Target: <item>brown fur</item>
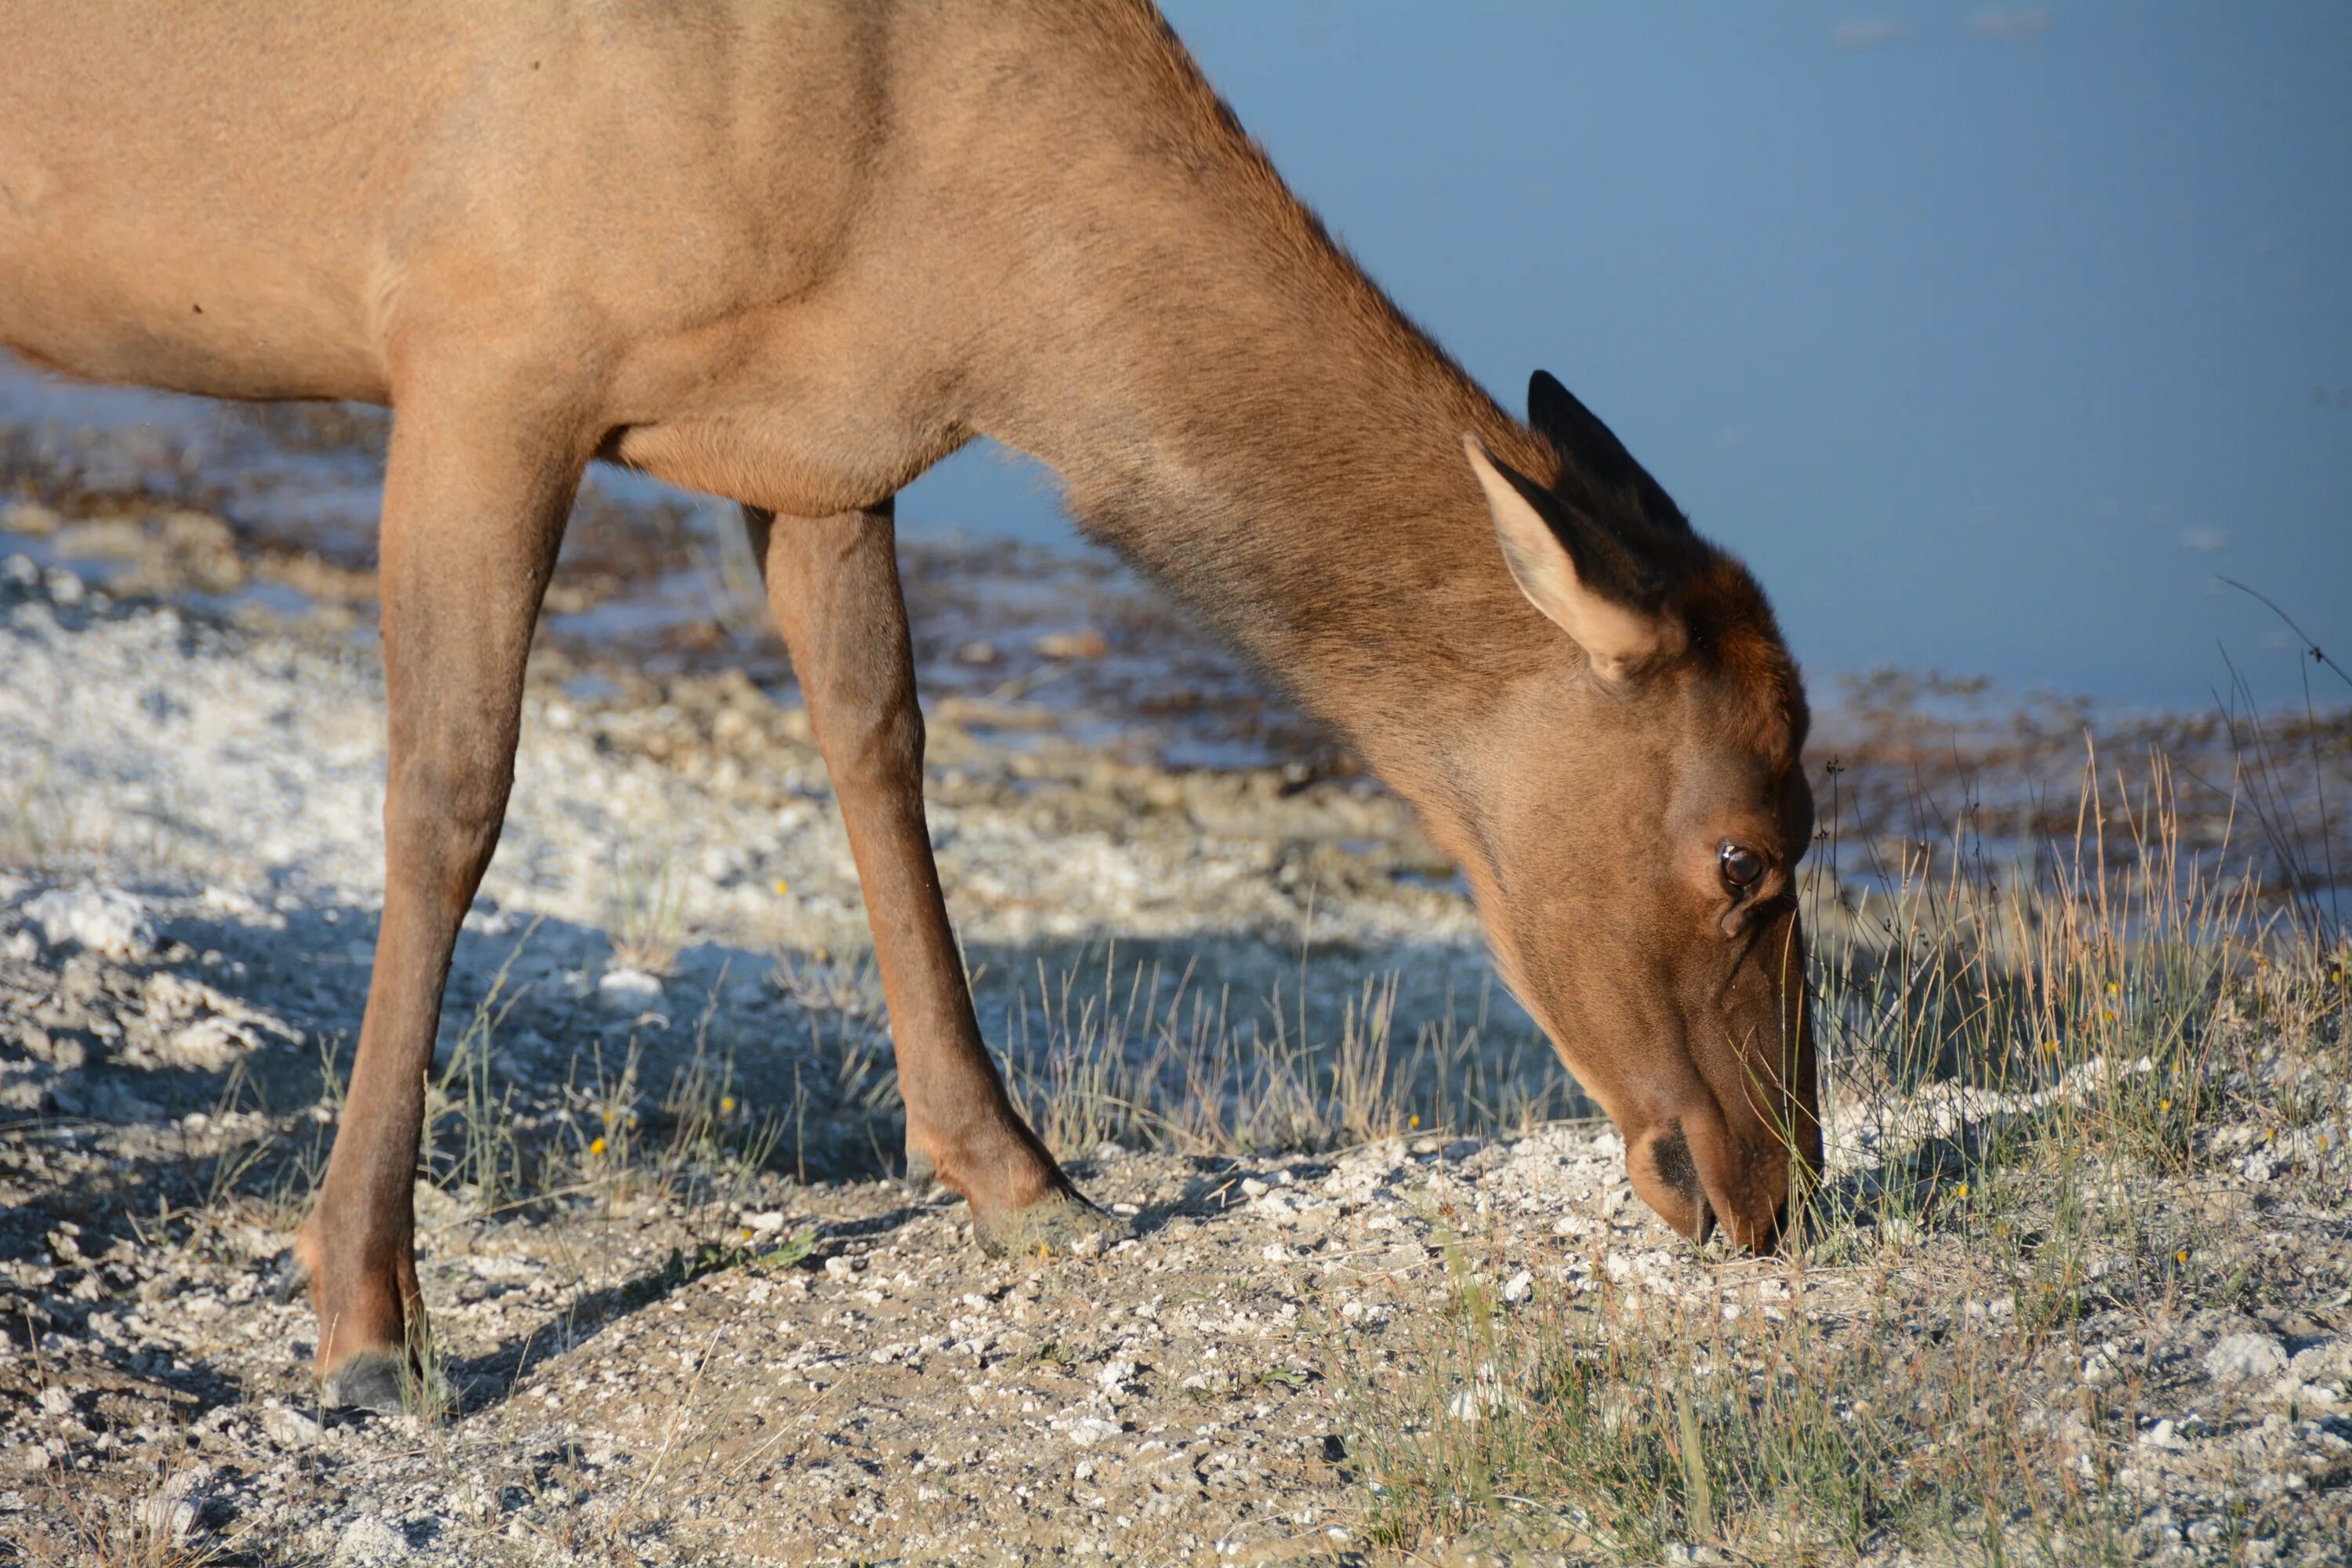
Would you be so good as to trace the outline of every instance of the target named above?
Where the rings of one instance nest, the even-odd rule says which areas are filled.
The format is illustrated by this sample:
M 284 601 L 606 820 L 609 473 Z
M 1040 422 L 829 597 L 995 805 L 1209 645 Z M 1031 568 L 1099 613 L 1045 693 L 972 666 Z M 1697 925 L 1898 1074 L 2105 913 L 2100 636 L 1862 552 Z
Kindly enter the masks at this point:
M 394 0 L 0 0 L 0 342 L 69 374 L 232 397 L 368 399 L 395 409 L 384 501 L 382 585 L 391 731 L 385 913 L 352 1096 L 303 1240 L 328 1374 L 401 1344 L 417 1307 L 408 1204 L 421 1093 L 455 930 L 494 847 L 507 797 L 530 634 L 571 495 L 593 453 L 744 502 L 842 804 L 873 917 L 908 1114 L 908 1152 L 970 1199 L 982 1237 L 1045 1237 L 1077 1210 L 1061 1173 L 1008 1105 L 973 1022 L 922 825 L 921 732 L 890 545 L 889 497 L 975 434 L 994 437 L 1057 469 L 1083 524 L 1167 583 L 1349 737 L 1466 866 L 1502 969 L 1627 1136 L 1636 1184 L 1675 1225 L 1768 1243 L 1798 1157 L 1818 1157 L 1790 877 L 1811 825 L 1799 771 L 1803 698 L 1765 602 L 1739 567 L 1500 410 L 1392 306 L 1296 201 L 1145 0 L 844 0 L 832 4 Z M 1459 445 L 1465 432 L 1540 500 L 1557 540 L 1486 504 Z M 1570 539 L 1653 571 L 1636 605 L 1550 555 Z M 1771 870 L 1744 904 L 1726 900 L 1717 845 L 1754 844 Z M 1494 538 L 1517 523 L 1549 601 L 1522 594 Z M 1556 622 L 1640 634 L 1590 657 Z

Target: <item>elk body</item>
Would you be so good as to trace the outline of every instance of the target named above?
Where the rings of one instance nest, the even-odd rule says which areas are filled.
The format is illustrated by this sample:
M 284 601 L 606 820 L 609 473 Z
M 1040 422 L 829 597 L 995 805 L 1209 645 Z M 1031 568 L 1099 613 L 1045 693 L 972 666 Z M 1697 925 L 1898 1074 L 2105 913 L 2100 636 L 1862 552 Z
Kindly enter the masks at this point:
M 1763 597 L 1579 402 L 1539 374 L 1525 425 L 1505 415 L 1369 281 L 1279 181 L 1147 0 L 687 0 L 672 5 L 429 0 L 0 0 L 0 343 L 65 374 L 241 399 L 362 399 L 394 410 L 383 503 L 380 586 L 390 731 L 384 910 L 354 1072 L 329 1167 L 296 1251 L 319 1315 L 318 1369 L 334 1403 L 394 1401 L 419 1302 L 410 1205 L 423 1089 L 456 931 L 497 844 L 511 778 L 527 648 L 576 484 L 598 456 L 740 502 L 843 811 L 868 906 L 906 1107 L 908 1158 L 966 1198 L 983 1247 L 1049 1247 L 1102 1220 L 1011 1107 L 976 1025 L 923 821 L 922 743 L 892 531 L 893 492 L 975 436 L 990 436 L 1055 468 L 1080 521 L 1197 609 L 1350 741 L 1465 868 L 1500 970 L 1625 1136 L 1633 1184 L 1672 1226 L 1768 1247 L 1819 1143 L 1792 877 L 1811 829 L 1801 689 Z

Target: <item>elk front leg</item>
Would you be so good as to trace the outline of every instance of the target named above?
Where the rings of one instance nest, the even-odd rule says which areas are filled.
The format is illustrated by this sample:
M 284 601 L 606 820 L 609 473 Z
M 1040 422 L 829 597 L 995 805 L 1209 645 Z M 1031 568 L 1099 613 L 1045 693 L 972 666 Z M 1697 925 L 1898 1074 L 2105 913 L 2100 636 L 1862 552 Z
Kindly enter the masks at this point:
M 398 1409 L 423 1340 L 424 1318 L 413 1257 L 413 1208 L 424 1091 L 457 931 L 497 845 L 512 777 L 526 658 L 535 620 L 588 448 L 567 421 L 543 409 L 528 413 L 530 393 L 504 387 L 461 400 L 441 387 L 397 403 L 384 489 L 380 585 L 389 729 L 384 903 L 372 979 L 350 1089 L 323 1184 L 295 1250 L 319 1318 L 317 1365 L 327 1404 Z
M 910 1176 L 932 1175 L 969 1201 L 978 1244 L 992 1253 L 1050 1250 L 1114 1224 L 1078 1196 L 1034 1133 L 1015 1111 L 984 1046 L 941 893 L 923 807 L 923 732 L 896 555 L 893 515 L 887 504 L 821 518 L 782 517 L 746 508 L 746 522 L 841 808 L 866 903 L 905 1105 Z

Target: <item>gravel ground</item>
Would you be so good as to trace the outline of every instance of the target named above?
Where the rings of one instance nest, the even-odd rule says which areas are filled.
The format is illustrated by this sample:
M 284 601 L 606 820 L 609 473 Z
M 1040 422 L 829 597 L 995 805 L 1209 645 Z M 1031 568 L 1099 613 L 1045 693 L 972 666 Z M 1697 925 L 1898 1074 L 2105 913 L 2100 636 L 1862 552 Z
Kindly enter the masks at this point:
M 1921 1229 L 1894 1264 L 1795 1269 L 1679 1245 L 1629 1195 L 1612 1133 L 1575 1121 L 1488 1139 L 1388 1138 L 1308 1153 L 1150 1153 L 1105 1142 L 1072 1163 L 1090 1195 L 1134 1217 L 1134 1237 L 1077 1259 L 985 1261 L 960 1211 L 889 1181 L 888 1121 L 858 1053 L 878 1050 L 845 847 L 802 720 L 740 680 L 688 673 L 656 686 L 551 659 L 535 679 L 507 839 L 462 942 L 442 1048 L 454 1064 L 418 1213 L 440 1374 L 423 1416 L 322 1415 L 307 1381 L 312 1323 L 271 1289 L 327 1133 L 372 952 L 382 764 L 380 679 L 364 644 L 242 630 L 185 606 L 113 600 L 30 563 L 0 571 L 0 1545 L 33 1560 L 371 1564 L 613 1562 L 1390 1561 L 1371 1413 L 1415 1402 L 1431 1429 L 1488 1420 L 1515 1397 L 1424 1353 L 1472 1286 L 1502 1320 L 1633 1304 L 2002 1346 L 2016 1335 L 2021 1406 L 2053 1457 L 2099 1447 L 2130 1557 L 2341 1563 L 2352 1521 L 2352 1284 L 2345 1100 L 2285 1133 L 2257 1120 L 2212 1129 L 2200 1174 L 2149 1180 L 2149 1234 L 2185 1238 L 2210 1286 L 2088 1296 L 2059 1356 L 1979 1286 L 1958 1230 Z M 1106 930 L 1170 963 L 1189 957 L 1250 1004 L 1298 968 L 1302 931 L 1323 954 L 1301 1004 L 1322 1027 L 1370 973 L 1402 969 L 1402 1016 L 1433 1017 L 1476 993 L 1483 968 L 1459 888 L 1389 798 L 1355 780 L 1111 763 L 1050 731 L 1011 744 L 947 718 L 935 726 L 935 824 L 950 898 L 977 963 L 1001 976 L 1062 967 Z M 1851 1102 L 1832 1140 L 1846 1189 L 1884 1182 L 1940 1136 L 1936 1102 Z M 543 1154 L 522 1184 L 466 1157 L 481 1128 Z M 983 984 L 999 1031 L 1023 1003 Z M 1433 1540 L 1423 1560 L 1457 1558 L 1478 1542 Z M 1497 999 L 1491 1040 L 1525 1028 Z

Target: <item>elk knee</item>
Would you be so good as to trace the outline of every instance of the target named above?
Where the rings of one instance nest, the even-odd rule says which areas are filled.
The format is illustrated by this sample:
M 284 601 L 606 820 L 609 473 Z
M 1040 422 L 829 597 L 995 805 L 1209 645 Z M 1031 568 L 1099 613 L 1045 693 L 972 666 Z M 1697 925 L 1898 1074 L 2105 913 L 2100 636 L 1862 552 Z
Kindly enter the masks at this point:
M 469 769 L 413 764 L 398 771 L 386 797 L 385 816 L 387 846 L 396 856 L 421 857 L 449 878 L 460 879 L 478 875 L 495 847 L 504 816 L 509 786 L 509 767 Z
M 883 711 L 853 718 L 842 738 L 839 773 L 843 783 L 867 785 L 887 785 L 921 777 L 927 736 L 919 711 L 911 701 L 894 705 Z

